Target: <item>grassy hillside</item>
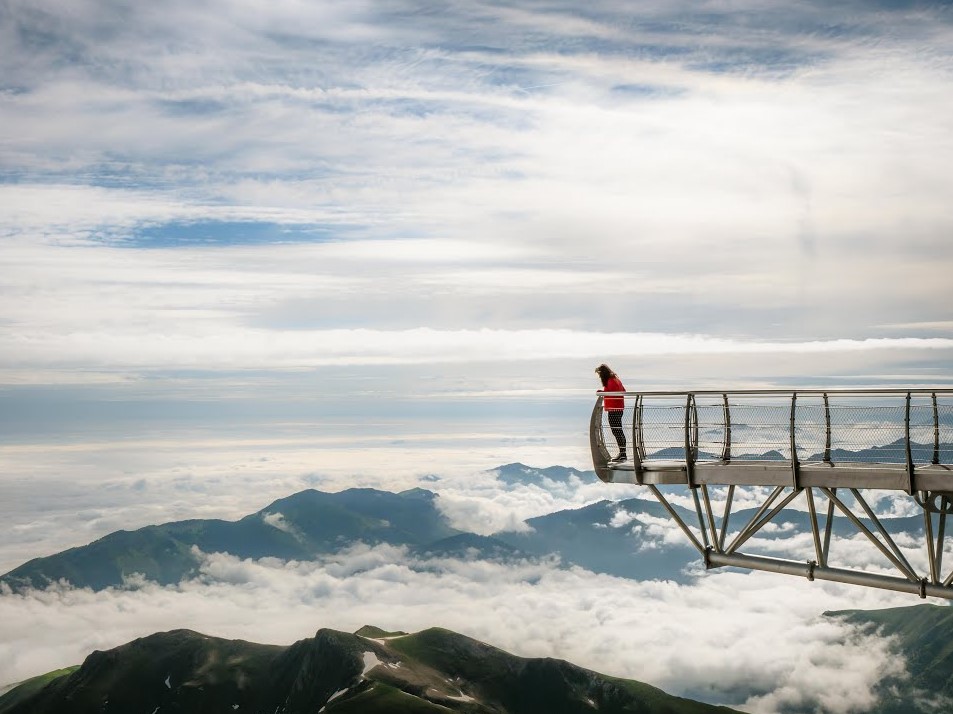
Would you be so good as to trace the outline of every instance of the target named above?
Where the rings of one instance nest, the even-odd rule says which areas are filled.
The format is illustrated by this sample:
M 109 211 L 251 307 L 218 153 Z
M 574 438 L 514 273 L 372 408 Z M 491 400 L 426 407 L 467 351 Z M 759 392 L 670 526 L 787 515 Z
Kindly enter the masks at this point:
M 642 683 L 603 676 L 561 660 L 521 658 L 453 632 L 436 628 L 410 635 L 365 626 L 361 635 L 321 629 L 316 636 L 282 647 L 219 639 L 185 630 L 154 634 L 109 651 L 92 653 L 80 667 L 30 680 L 0 698 L 0 714 L 101 714 L 162 711 L 193 712 L 265 711 L 382 714 L 386 712 L 427 713 L 453 711 L 474 714 L 573 714 L 639 712 L 643 714 L 713 714 L 733 711 L 676 697 Z
M 880 714 L 911 714 L 915 712 L 953 712 L 953 607 L 923 604 L 915 606 L 870 611 L 856 610 L 825 613 L 887 637 L 892 637 L 897 654 L 905 659 L 909 678 L 881 682 L 882 703 L 876 712 Z

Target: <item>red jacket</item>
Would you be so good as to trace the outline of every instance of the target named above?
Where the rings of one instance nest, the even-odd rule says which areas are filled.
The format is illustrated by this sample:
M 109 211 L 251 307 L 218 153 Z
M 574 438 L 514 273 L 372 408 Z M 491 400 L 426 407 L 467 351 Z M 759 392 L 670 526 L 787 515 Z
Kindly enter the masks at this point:
M 624 408 L 624 398 L 621 396 L 604 397 L 604 411 L 622 411 Z M 607 383 L 604 390 L 598 390 L 598 393 L 609 392 L 625 392 L 625 388 L 618 377 L 610 377 Z

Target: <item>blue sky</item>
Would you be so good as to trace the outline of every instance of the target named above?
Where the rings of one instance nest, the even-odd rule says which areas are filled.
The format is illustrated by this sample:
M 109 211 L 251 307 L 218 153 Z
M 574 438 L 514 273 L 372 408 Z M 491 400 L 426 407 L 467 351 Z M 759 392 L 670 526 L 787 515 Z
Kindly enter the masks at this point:
M 768 2 L 762 0 L 421 3 L 175 0 L 163 4 L 104 0 L 0 0 L 0 563 L 6 568 L 119 529 L 190 517 L 237 518 L 302 488 L 439 486 L 458 522 L 490 533 L 529 516 L 619 496 L 597 483 L 554 496 L 534 487 L 507 494 L 481 470 L 512 461 L 587 467 L 586 429 L 596 384 L 592 367 L 607 360 L 631 389 L 953 385 L 953 10 L 948 2 Z M 233 606 L 207 611 L 207 591 L 116 593 L 122 628 L 107 597 L 72 607 L 84 594 L 0 600 L 1 621 L 24 623 L 0 639 L 0 661 L 21 676 L 158 628 L 201 624 L 189 613 L 201 612 L 212 633 L 268 641 L 251 626 L 240 590 L 216 589 Z M 747 604 L 779 603 L 765 631 L 788 632 L 786 669 L 792 661 L 805 667 L 791 687 L 750 706 L 772 712 L 792 692 L 811 690 L 811 703 L 840 695 L 816 680 L 811 647 L 836 633 L 811 619 L 825 608 L 903 604 L 895 596 L 863 595 L 830 586 L 815 600 L 774 580 L 712 578 L 709 589 L 599 583 L 683 615 L 701 601 L 729 630 L 691 629 L 711 658 L 699 681 L 711 681 Z M 555 639 L 519 631 L 527 655 L 570 656 L 584 665 L 634 675 L 614 653 L 586 651 L 587 603 L 605 601 L 583 575 L 571 584 L 547 575 L 535 591 L 517 573 L 484 578 L 543 610 L 568 591 L 567 612 L 578 613 L 542 627 Z M 284 591 L 280 575 L 245 563 L 261 580 L 261 601 L 295 604 L 281 624 L 281 638 L 303 637 L 356 605 L 335 603 L 315 623 L 307 576 Z M 499 601 L 473 605 L 475 574 L 444 593 L 467 615 L 485 612 L 473 634 L 509 645 L 499 624 Z M 880 671 L 865 657 L 841 654 L 857 683 L 829 711 L 862 711 Z M 434 617 L 421 585 L 422 603 L 407 603 L 408 628 Z M 602 620 L 641 631 L 647 622 Z

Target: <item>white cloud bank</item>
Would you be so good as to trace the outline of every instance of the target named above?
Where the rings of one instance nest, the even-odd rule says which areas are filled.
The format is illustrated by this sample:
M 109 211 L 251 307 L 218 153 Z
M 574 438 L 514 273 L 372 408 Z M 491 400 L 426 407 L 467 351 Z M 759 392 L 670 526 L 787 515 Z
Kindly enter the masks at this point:
M 228 329 L 206 334 L 136 332 L 126 331 L 119 334 L 77 332 L 18 339 L 15 335 L 7 339 L 7 366 L 18 368 L 45 364 L 54 368 L 96 366 L 103 369 L 279 369 L 310 368 L 332 365 L 364 366 L 369 365 L 425 364 L 553 359 L 597 359 L 600 354 L 624 357 L 758 355 L 801 355 L 888 350 L 925 351 L 953 351 L 953 338 L 913 338 L 787 342 L 727 340 L 703 335 L 674 335 L 643 333 L 613 333 L 547 329 L 531 330 L 435 330 L 427 327 L 407 330 L 339 329 L 315 331 L 288 331 L 244 329 Z M 545 357 L 540 354 L 541 344 L 547 345 Z

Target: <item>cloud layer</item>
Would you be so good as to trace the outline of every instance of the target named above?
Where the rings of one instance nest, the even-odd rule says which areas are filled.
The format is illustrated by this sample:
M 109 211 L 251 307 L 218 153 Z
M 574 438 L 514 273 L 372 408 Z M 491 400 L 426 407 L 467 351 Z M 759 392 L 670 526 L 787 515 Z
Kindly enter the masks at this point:
M 881 12 L 803 2 L 785 7 L 641 3 L 637 9 L 597 2 L 588 6 L 480 3 L 422 11 L 411 3 L 341 8 L 250 2 L 240 7 L 176 3 L 160 12 L 83 2 L 11 4 L 3 20 L 3 204 L 4 380 L 55 381 L 96 371 L 286 369 L 327 365 L 622 357 L 641 367 L 654 356 L 809 351 L 802 375 L 825 371 L 818 352 L 863 349 L 852 367 L 870 373 L 890 369 L 896 347 L 923 377 L 950 352 L 945 269 L 949 257 L 948 170 L 953 148 L 948 124 L 953 32 L 943 6 Z
M 369 622 L 388 629 L 416 630 L 435 625 L 450 628 L 523 656 L 563 658 L 602 672 L 646 681 L 673 692 L 762 712 L 777 712 L 790 705 L 838 713 L 864 711 L 874 703 L 872 688 L 885 676 L 903 676 L 903 664 L 889 656 L 888 643 L 856 632 L 818 614 L 825 609 L 900 605 L 898 595 L 805 582 L 778 588 L 777 576 L 726 574 L 709 576 L 693 588 L 662 582 L 638 583 L 576 570 L 558 570 L 545 563 L 507 566 L 454 560 L 417 561 L 398 549 L 359 547 L 317 563 L 250 562 L 219 555 L 206 558 L 202 580 L 167 588 L 145 585 L 135 590 L 98 593 L 56 589 L 19 596 L 0 595 L 4 635 L 0 649 L 0 669 L 14 679 L 79 661 L 91 649 L 111 647 L 152 631 L 184 626 L 214 635 L 285 644 L 312 634 L 319 627 L 353 630 Z M 837 672 L 837 686 L 829 680 Z

